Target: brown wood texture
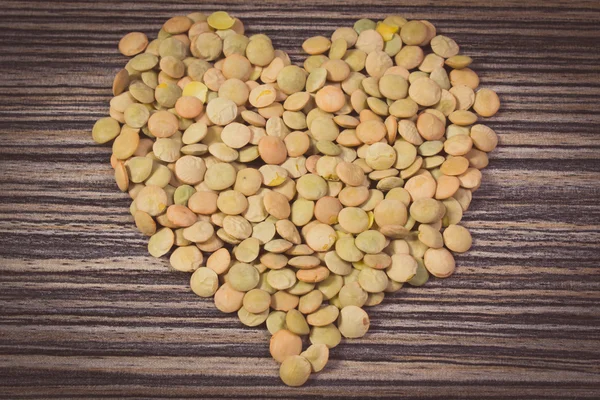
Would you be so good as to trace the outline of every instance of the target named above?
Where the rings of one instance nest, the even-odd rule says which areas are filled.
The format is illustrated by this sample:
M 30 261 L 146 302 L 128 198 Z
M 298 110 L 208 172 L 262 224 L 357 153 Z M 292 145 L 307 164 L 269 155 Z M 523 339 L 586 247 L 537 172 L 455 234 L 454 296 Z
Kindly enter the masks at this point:
M 0 5 L 0 357 L 0 398 L 135 398 L 380 397 L 485 399 L 508 398 L 600 398 L 600 65 L 600 4 L 596 1 L 503 1 L 267 2 L 79 1 L 50 2 L 1 0 Z M 223 9 L 243 19 L 250 33 L 264 32 L 271 36 L 276 47 L 288 51 L 296 63 L 301 61 L 300 45 L 305 38 L 319 34 L 330 35 L 335 27 L 349 26 L 360 17 L 384 18 L 388 13 L 429 20 L 460 44 L 463 53 L 472 56 L 483 87 L 495 89 L 502 99 L 502 111 L 487 123 L 499 133 L 500 144 L 483 173 L 484 181 L 463 221 L 475 237 L 472 250 L 457 257 L 457 272 L 447 280 L 432 280 L 422 288 L 406 287 L 371 310 L 371 329 L 364 338 L 344 342 L 332 351 L 329 365 L 303 388 L 288 388 L 280 383 L 277 364 L 269 357 L 267 329 L 243 327 L 235 315 L 224 315 L 189 290 L 187 274 L 173 272 L 165 259 L 154 259 L 146 253 L 146 240 L 136 230 L 128 211 L 129 198 L 116 190 L 109 163 L 110 147 L 93 144 L 90 131 L 95 119 L 107 115 L 113 74 L 127 62 L 115 47 L 121 35 L 136 29 L 154 38 L 162 23 L 172 15 Z

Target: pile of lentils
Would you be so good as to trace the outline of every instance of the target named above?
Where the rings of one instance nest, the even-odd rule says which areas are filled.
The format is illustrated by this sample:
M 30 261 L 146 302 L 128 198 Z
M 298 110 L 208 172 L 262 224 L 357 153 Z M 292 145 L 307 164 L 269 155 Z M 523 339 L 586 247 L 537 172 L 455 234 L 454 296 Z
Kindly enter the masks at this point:
M 209 15 L 194 13 L 169 19 L 152 42 L 141 32 L 127 33 L 118 44 L 121 54 L 132 57 L 115 78 L 109 116 L 96 121 L 92 134 L 98 144 L 113 141 L 111 162 L 118 187 L 133 199 L 130 210 L 141 233 L 150 237 L 147 250 L 156 258 L 170 253 L 170 265 L 178 271 L 191 272 L 191 290 L 201 297 L 213 297 L 216 308 L 225 313 L 236 313 L 243 324 L 254 327 L 264 323 L 271 334 L 270 353 L 280 365 L 280 377 L 286 385 L 299 386 L 325 367 L 331 350 L 343 339 L 364 337 L 371 323 L 364 308 L 380 304 L 386 295 L 400 290 L 403 285 L 423 286 L 431 276 L 445 279 L 455 271 L 454 253 L 466 252 L 472 245 L 470 231 L 458 225 L 483 177 L 480 170 L 488 165 L 488 153 L 497 146 L 497 134 L 477 119 L 492 116 L 499 110 L 499 98 L 491 89 L 479 89 L 479 76 L 468 67 L 473 59 L 459 53 L 459 46 L 451 38 L 438 34 L 431 23 L 391 15 L 379 23 L 366 18 L 334 31 L 330 38 L 318 36 L 307 39 L 302 46 L 308 55 L 302 68 L 292 64 L 285 51 L 275 50 L 269 37 L 259 34 L 246 37 L 243 22 L 221 11 Z M 311 344 L 303 352 L 303 337 Z

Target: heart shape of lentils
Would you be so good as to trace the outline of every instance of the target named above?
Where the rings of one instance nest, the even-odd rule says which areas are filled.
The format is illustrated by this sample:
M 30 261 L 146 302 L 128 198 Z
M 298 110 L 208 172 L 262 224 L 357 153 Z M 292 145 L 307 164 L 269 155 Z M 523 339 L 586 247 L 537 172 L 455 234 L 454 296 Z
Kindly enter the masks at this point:
M 493 90 L 478 89 L 479 79 L 453 39 L 437 34 L 433 24 L 392 15 L 379 22 L 361 18 L 353 27 L 340 27 L 328 38 L 319 35 L 305 40 L 302 47 L 308 55 L 302 67 L 292 65 L 287 53 L 275 49 L 267 35 L 245 36 L 243 22 L 221 11 L 208 16 L 198 13 L 170 18 L 151 43 L 142 32 L 129 33 L 119 41 L 119 52 L 132 58 L 115 76 L 109 116 L 96 122 L 91 133 L 98 144 L 112 142 L 112 163 L 118 188 L 132 196 L 131 214 L 140 233 L 150 237 L 147 248 L 154 258 L 169 254 L 173 269 L 191 273 L 191 291 L 202 297 L 213 297 L 219 311 L 233 313 L 247 326 L 265 325 L 272 335 L 269 352 L 280 365 L 280 377 L 286 385 L 299 386 L 325 367 L 330 351 L 344 338 L 360 338 L 368 332 L 370 321 L 364 308 L 374 306 L 406 284 L 423 286 L 430 277 L 447 278 L 456 270 L 453 254 L 466 252 L 473 243 L 468 229 L 458 225 L 483 177 L 480 171 L 488 165 L 488 153 L 498 145 L 495 131 L 478 122 L 478 117 L 492 117 L 499 109 L 499 98 Z M 303 335 L 312 343 L 303 351 Z

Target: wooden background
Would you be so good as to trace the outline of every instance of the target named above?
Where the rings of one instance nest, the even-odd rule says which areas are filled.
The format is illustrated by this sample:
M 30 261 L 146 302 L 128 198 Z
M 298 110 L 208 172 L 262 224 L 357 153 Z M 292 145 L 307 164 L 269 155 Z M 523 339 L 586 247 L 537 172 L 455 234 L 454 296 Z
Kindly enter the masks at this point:
M 0 398 L 192 397 L 199 398 L 323 396 L 345 398 L 383 397 L 488 399 L 499 398 L 600 398 L 600 33 L 600 9 L 598 1 L 466 1 L 322 2 L 290 1 L 286 3 L 228 1 L 226 6 L 211 2 L 31 1 L 0 1 L 0 329 Z M 328 366 L 301 389 L 287 388 L 279 382 L 277 364 L 269 358 L 267 330 L 243 327 L 234 316 L 218 313 L 211 301 L 198 298 L 188 288 L 188 275 L 169 271 L 167 260 L 150 258 L 128 212 L 129 198 L 116 190 L 109 164 L 110 147 L 93 144 L 89 134 L 95 119 L 107 115 L 113 74 L 127 62 L 115 49 L 121 35 L 139 29 L 153 37 L 167 17 L 196 11 L 210 12 L 222 8 L 243 19 L 251 33 L 269 33 L 277 47 L 289 51 L 294 61 L 300 62 L 299 46 L 308 35 L 329 34 L 337 26 L 349 26 L 360 17 L 382 18 L 391 13 L 433 21 L 439 32 L 455 38 L 465 54 L 472 55 L 483 85 L 499 92 L 503 109 L 489 123 L 499 134 L 500 142 L 464 222 L 474 235 L 474 249 L 457 258 L 459 267 L 451 279 L 430 281 L 424 288 L 407 287 L 370 311 L 372 326 L 365 338 L 344 343 L 333 350 Z

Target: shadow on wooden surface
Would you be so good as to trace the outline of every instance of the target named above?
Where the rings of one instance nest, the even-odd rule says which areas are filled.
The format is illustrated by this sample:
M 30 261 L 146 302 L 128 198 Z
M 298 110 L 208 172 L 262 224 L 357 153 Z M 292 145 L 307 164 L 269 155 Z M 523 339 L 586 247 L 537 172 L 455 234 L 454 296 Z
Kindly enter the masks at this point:
M 47 2 L 1 1 L 0 42 L 0 304 L 0 398 L 186 397 L 288 397 L 301 396 L 495 399 L 500 398 L 600 398 L 600 178 L 600 34 L 600 9 L 597 2 L 463 2 L 383 2 L 378 5 L 348 2 L 256 2 L 250 6 L 236 0 L 224 6 L 213 3 L 82 1 Z M 139 29 L 154 37 L 163 21 L 172 15 L 225 8 L 242 19 L 251 33 L 265 32 L 297 62 L 301 62 L 300 43 L 308 36 L 331 33 L 336 26 L 349 26 L 360 17 L 380 18 L 395 13 L 411 18 L 427 19 L 460 44 L 463 53 L 471 55 L 483 85 L 499 92 L 503 109 L 489 123 L 499 134 L 501 143 L 484 174 L 484 181 L 463 221 L 475 236 L 473 250 L 456 258 L 459 266 L 451 279 L 430 281 L 424 288 L 405 288 L 370 311 L 372 326 L 365 338 L 342 344 L 332 352 L 330 364 L 301 389 L 283 387 L 268 352 L 268 334 L 263 327 L 251 330 L 189 291 L 188 275 L 169 271 L 166 260 L 148 257 L 143 236 L 137 233 L 128 212 L 128 197 L 116 191 L 109 162 L 110 148 L 93 144 L 89 135 L 94 120 L 107 114 L 113 74 L 127 62 L 115 49 L 121 35 Z

